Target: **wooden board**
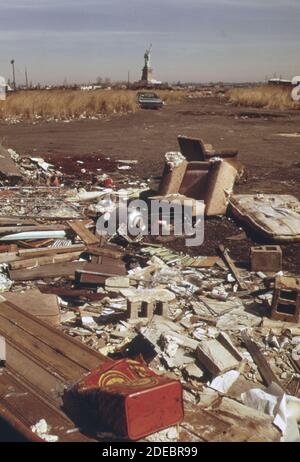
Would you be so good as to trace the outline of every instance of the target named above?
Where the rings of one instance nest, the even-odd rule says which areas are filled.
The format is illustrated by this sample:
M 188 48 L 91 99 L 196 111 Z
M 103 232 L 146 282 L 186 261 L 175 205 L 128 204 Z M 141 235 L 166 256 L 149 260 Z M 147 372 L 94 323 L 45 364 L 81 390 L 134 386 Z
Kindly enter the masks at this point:
M 50 264 L 35 268 L 29 269 L 13 270 L 9 271 L 10 278 L 14 281 L 26 281 L 51 278 L 64 277 L 74 276 L 77 270 L 84 269 L 87 264 L 86 262 L 68 262 L 66 263 L 60 263 Z
M 26 268 L 30 268 L 39 267 L 53 263 L 70 262 L 75 260 L 79 260 L 80 256 L 83 252 L 71 252 L 71 253 L 55 255 L 50 256 L 46 256 L 35 258 L 20 260 L 10 263 L 9 266 L 11 270 L 16 270 Z
M 83 252 L 87 249 L 85 245 L 78 244 L 64 247 L 53 247 L 49 248 L 49 247 L 33 249 L 24 249 L 13 252 L 9 251 L 8 252 L 0 253 L 0 263 L 8 263 L 17 261 L 45 256 L 61 254 L 67 253 L 78 252 Z
M 0 307 L 0 332 L 6 340 L 7 350 L 7 356 L 6 367 L 0 375 L 0 416 L 14 428 L 28 439 L 37 440 L 36 436 L 30 432 L 30 426 L 35 424 L 44 418 L 51 427 L 51 434 L 58 435 L 60 441 L 93 441 L 94 437 L 76 429 L 76 424 L 61 409 L 64 390 L 82 377 L 86 373 L 100 365 L 106 358 L 82 344 L 8 302 L 1 302 Z
M 79 221 L 69 221 L 67 222 L 69 226 L 81 239 L 86 245 L 90 245 L 99 243 L 100 238 L 91 233 L 85 226 L 83 222 Z
M 58 303 L 57 296 L 53 294 L 42 294 L 39 290 L 35 289 L 31 289 L 24 292 L 5 292 L 1 294 L 1 298 L 3 297 L 8 301 L 19 307 L 25 311 L 43 320 L 53 326 L 58 326 L 60 323 L 60 308 Z

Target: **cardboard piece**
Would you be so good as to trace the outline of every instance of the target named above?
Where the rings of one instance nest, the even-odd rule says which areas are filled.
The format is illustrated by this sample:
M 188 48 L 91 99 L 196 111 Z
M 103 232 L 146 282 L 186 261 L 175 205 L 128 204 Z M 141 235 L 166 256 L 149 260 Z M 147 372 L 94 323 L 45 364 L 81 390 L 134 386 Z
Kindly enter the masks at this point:
M 247 193 L 246 195 L 234 195 L 230 197 L 230 203 L 233 215 L 259 233 L 263 236 L 278 242 L 300 242 L 300 203 L 296 197 L 289 195 L 263 194 L 252 195 Z

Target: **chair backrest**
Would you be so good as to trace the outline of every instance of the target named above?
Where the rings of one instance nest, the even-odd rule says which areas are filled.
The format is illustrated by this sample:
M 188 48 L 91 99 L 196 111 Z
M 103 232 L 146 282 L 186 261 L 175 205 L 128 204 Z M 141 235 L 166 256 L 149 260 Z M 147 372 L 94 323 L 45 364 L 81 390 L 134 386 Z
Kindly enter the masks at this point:
M 186 171 L 179 190 L 179 193 L 195 199 L 202 200 L 204 199 L 207 188 L 207 183 L 209 175 L 210 167 L 210 162 L 189 162 L 187 166 Z
M 188 162 L 199 161 L 204 161 L 206 157 L 206 152 L 204 144 L 202 140 L 198 138 L 192 138 L 184 136 L 178 136 L 178 141 L 180 148 L 181 152 Z

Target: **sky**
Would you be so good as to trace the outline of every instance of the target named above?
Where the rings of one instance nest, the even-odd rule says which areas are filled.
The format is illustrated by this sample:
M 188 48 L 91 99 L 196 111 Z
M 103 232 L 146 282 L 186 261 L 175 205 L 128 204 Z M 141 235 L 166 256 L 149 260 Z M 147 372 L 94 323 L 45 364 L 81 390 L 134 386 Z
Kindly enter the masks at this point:
M 132 81 L 139 80 L 144 61 L 143 56 L 148 44 L 153 43 L 151 64 L 154 70 L 154 79 L 165 81 L 199 82 L 220 81 L 230 82 L 261 81 L 275 75 L 290 78 L 300 74 L 299 40 L 300 36 L 300 0 L 0 0 L 0 75 L 11 78 L 11 59 L 15 59 L 17 83 L 23 83 L 25 65 L 28 69 L 29 80 L 35 83 L 60 84 L 66 79 L 69 83 L 91 82 L 100 77 L 109 77 L 115 80 L 127 80 L 128 70 Z

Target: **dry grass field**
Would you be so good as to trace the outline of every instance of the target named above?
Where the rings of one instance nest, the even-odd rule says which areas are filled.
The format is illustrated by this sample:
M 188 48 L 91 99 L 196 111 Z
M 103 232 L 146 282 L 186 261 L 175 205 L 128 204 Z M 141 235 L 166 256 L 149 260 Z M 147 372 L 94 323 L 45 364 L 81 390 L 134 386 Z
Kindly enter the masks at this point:
M 125 114 L 137 111 L 138 107 L 136 100 L 136 91 L 114 90 L 109 91 L 105 90 L 90 91 L 68 90 L 55 90 L 47 91 L 43 91 L 21 91 L 8 96 L 5 102 L 0 101 L 0 120 L 8 120 L 12 119 L 25 120 L 33 120 L 40 119 L 45 120 L 54 119 L 63 120 L 95 117 L 99 118 L 103 116 L 114 114 Z M 188 93 L 181 91 L 156 91 L 166 103 L 174 103 L 179 102 L 185 98 Z
M 238 106 L 258 108 L 273 109 L 283 110 L 288 109 L 300 109 L 300 103 L 292 100 L 291 94 L 292 88 L 290 87 L 281 87 L 275 86 L 264 85 L 251 88 L 234 88 L 228 91 L 227 94 L 229 101 Z

